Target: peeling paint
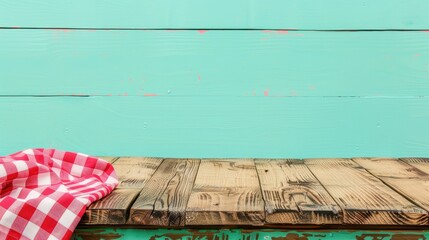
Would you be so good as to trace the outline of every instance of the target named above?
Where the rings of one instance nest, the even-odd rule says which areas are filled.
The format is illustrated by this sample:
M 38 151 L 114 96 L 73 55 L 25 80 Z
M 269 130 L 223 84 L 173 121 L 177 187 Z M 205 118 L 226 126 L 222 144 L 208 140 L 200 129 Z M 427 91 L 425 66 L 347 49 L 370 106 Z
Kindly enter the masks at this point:
M 270 89 L 266 89 L 264 92 L 264 96 L 269 96 Z
M 144 96 L 147 97 L 153 97 L 158 96 L 158 94 L 150 93 L 145 93 Z

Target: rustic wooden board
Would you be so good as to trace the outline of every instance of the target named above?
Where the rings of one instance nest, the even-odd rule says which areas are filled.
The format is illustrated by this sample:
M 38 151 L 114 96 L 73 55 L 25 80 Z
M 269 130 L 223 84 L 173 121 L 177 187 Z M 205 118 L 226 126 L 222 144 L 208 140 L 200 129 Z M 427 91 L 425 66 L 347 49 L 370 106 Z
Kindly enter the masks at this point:
M 428 29 L 429 22 L 426 9 L 429 9 L 429 3 L 424 0 L 403 1 L 399 0 L 381 0 L 373 1 L 351 0 L 346 1 L 334 0 L 315 1 L 311 0 L 203 0 L 154 0 L 128 0 L 114 1 L 82 0 L 66 1 L 44 0 L 43 2 L 32 0 L 23 1 L 3 0 L 0 3 L 0 27 L 54 27 L 131 28 L 197 28 L 246 29 L 263 28 L 312 29 Z
M 110 163 L 114 163 L 115 161 L 119 159 L 119 157 L 102 156 L 100 156 L 98 157 L 104 160 L 105 160 Z
M 186 225 L 262 225 L 264 220 L 264 205 L 261 194 L 260 187 L 254 161 L 249 159 L 214 159 L 210 160 L 202 160 L 198 172 L 193 189 L 188 202 L 186 213 Z
M 281 160 L 259 159 L 255 161 L 265 204 L 266 217 L 265 222 L 269 223 L 288 224 L 330 224 L 341 223 L 342 219 L 340 209 L 336 203 L 301 160 Z
M 428 174 L 429 174 L 429 158 L 401 158 L 401 160 L 407 163 L 424 172 Z
M 143 188 L 146 183 L 150 178 L 156 170 L 163 160 L 164 159 L 158 158 L 134 157 L 122 157 L 113 164 L 113 165 L 116 172 L 119 178 L 119 184 L 118 188 L 135 188 L 139 189 Z
M 185 212 L 188 201 L 198 169 L 200 160 L 196 159 L 165 159 L 151 178 L 146 184 L 141 193 L 131 208 L 129 223 L 134 224 L 165 226 L 183 226 L 185 222 Z
M 344 223 L 352 224 L 407 225 L 423 225 L 427 224 L 428 220 L 427 212 L 409 201 L 386 185 L 350 159 L 306 159 L 305 163 L 343 210 L 344 218 Z
M 426 173 L 400 160 L 391 158 L 354 158 L 353 160 L 368 171 L 380 179 L 385 183 L 409 199 L 409 200 L 418 205 L 426 210 L 429 210 L 429 174 Z
M 80 223 L 85 225 L 116 224 L 125 224 L 128 218 L 128 210 L 138 195 L 141 189 L 115 189 L 112 193 L 105 197 L 95 202 L 88 207 L 84 214 Z
M 364 96 L 407 96 L 427 96 L 429 91 L 427 69 L 429 41 L 429 32 L 402 31 L 362 32 L 337 32 L 303 31 L 278 32 L 274 31 L 232 31 L 210 30 L 203 34 L 196 30 L 170 31 L 139 31 L 35 30 L 5 30 L 0 30 L 0 60 L 2 67 L 0 74 L 0 95 L 23 95 L 128 96 L 184 96 L 222 97 L 229 96 L 246 97 Z

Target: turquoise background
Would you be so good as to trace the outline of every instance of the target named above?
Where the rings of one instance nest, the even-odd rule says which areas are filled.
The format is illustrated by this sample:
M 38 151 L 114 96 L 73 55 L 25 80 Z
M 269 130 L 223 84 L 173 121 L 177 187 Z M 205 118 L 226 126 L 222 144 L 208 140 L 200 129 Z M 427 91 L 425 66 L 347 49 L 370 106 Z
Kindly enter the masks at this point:
M 378 156 L 429 156 L 428 122 L 429 118 L 429 1 L 403 1 L 338 1 L 253 0 L 223 1 L 170 0 L 78 1 L 3 1 L 0 6 L 0 156 L 31 147 L 51 147 L 97 155 L 136 155 L 166 157 L 234 157 L 279 158 Z

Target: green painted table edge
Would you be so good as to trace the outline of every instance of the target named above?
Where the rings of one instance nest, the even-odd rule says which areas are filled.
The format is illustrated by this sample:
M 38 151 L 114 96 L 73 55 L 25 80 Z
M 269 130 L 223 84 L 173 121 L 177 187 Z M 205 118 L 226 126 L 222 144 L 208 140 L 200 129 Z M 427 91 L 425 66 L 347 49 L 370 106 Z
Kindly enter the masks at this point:
M 209 240 L 214 239 L 224 240 L 278 240 L 282 239 L 287 240 L 314 240 L 318 239 L 343 240 L 347 239 L 366 240 L 418 240 L 429 239 L 429 230 L 400 231 L 394 230 L 337 230 L 333 229 L 327 230 L 298 230 L 262 229 L 248 230 L 250 229 L 169 229 L 165 228 L 155 229 L 112 228 L 77 228 L 72 237 L 73 240 L 98 239 L 137 239 L 160 240 Z

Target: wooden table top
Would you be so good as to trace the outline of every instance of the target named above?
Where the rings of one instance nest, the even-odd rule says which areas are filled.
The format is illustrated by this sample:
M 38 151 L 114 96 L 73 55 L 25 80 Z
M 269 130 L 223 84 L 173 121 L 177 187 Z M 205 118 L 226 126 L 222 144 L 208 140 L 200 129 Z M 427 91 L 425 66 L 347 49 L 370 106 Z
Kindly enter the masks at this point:
M 227 226 L 236 226 L 287 227 L 301 225 L 333 225 L 342 228 L 358 225 L 406 226 L 429 225 L 429 159 L 417 158 L 394 159 L 390 158 L 317 159 L 171 159 L 136 157 L 103 157 L 113 163 L 120 180 L 119 186 L 108 196 L 90 205 L 79 225 L 123 225 L 164 227 Z

